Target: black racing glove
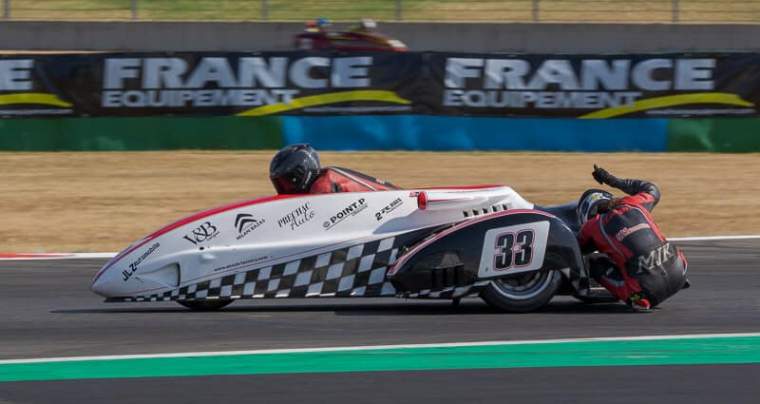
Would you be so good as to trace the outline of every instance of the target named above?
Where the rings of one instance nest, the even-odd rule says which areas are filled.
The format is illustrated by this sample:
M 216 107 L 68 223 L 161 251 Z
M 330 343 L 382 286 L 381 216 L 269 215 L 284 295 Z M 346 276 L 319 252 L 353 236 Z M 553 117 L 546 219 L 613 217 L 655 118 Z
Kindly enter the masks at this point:
M 645 192 L 651 194 L 654 199 L 653 203 L 646 205 L 646 208 L 651 211 L 658 202 L 661 194 L 657 186 L 651 182 L 635 179 L 620 179 L 610 173 L 604 169 L 594 164 L 594 171 L 591 173 L 594 179 L 601 184 L 605 184 L 622 191 L 629 195 L 634 195 L 641 192 Z
M 599 183 L 602 184 L 612 185 L 618 182 L 618 180 L 615 176 L 611 174 L 606 170 L 594 164 L 594 170 L 592 173 L 593 178 Z

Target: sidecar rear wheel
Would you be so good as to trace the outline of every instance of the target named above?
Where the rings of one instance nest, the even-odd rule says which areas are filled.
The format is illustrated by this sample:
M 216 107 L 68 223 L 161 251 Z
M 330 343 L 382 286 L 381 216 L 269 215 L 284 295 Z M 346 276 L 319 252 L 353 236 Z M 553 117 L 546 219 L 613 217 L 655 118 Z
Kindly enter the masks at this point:
M 213 311 L 218 310 L 232 303 L 232 300 L 226 299 L 218 299 L 216 300 L 186 300 L 178 301 L 179 304 L 188 308 L 194 311 Z
M 547 304 L 561 286 L 562 275 L 557 271 L 536 271 L 505 278 L 495 279 L 480 294 L 481 298 L 490 305 L 502 311 L 509 312 L 527 312 L 535 310 Z

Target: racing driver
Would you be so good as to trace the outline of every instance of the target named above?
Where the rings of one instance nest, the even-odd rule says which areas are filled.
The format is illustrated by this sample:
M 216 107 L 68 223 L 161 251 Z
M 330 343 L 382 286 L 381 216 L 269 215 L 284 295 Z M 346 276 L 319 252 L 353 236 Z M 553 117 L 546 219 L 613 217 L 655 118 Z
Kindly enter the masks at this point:
M 589 189 L 582 195 L 577 208 L 578 217 L 582 225 L 579 235 L 579 243 L 584 254 L 598 250 L 601 254 L 590 259 L 590 274 L 617 298 L 625 302 L 635 310 L 646 311 L 659 304 L 683 288 L 688 287 L 686 276 L 687 262 L 682 252 L 667 241 L 654 221 L 650 213 L 660 198 L 660 191 L 653 183 L 635 179 L 620 179 L 594 164 L 593 178 L 601 184 L 605 184 L 625 192 L 628 196 L 616 198 L 609 192 L 598 189 Z
M 270 178 L 278 194 L 312 194 L 346 192 L 362 192 L 399 189 L 398 187 L 386 182 L 348 169 L 337 167 L 331 167 L 321 168 L 319 155 L 313 147 L 307 144 L 288 145 L 276 153 L 270 164 Z

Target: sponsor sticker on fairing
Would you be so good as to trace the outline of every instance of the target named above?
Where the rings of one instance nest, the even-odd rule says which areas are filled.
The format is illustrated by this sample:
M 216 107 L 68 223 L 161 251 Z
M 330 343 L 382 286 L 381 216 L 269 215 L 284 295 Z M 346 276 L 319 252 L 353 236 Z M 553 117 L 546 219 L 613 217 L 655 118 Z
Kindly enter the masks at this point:
M 342 222 L 349 217 L 354 216 L 366 209 L 368 205 L 365 198 L 360 198 L 353 202 L 336 213 L 323 223 L 324 230 L 329 230 Z
M 236 237 L 237 240 L 241 240 L 266 222 L 265 218 L 259 219 L 255 218 L 252 214 L 244 213 L 239 213 L 235 219 L 234 225 L 237 230 L 238 234 Z
M 213 239 L 219 235 L 220 233 L 217 227 L 210 221 L 206 221 L 194 229 L 188 234 L 187 234 L 182 238 L 190 242 L 194 245 L 200 245 Z
M 157 242 L 153 244 L 134 261 L 129 264 L 127 270 L 122 271 L 123 282 L 126 282 L 138 269 L 140 264 L 152 254 L 160 247 L 160 243 Z
M 240 267 L 247 266 L 261 262 L 266 260 L 271 257 L 265 255 L 265 256 L 256 257 L 236 262 L 219 267 L 213 269 L 212 272 L 224 271 Z
M 379 211 L 375 213 L 375 217 L 377 221 L 381 221 L 383 218 L 403 204 L 403 200 L 400 198 L 396 198 L 391 202 Z
M 315 217 L 316 213 L 312 208 L 310 202 L 305 202 L 289 213 L 279 219 L 277 223 L 280 228 L 289 228 L 290 230 L 294 230 L 300 227 Z

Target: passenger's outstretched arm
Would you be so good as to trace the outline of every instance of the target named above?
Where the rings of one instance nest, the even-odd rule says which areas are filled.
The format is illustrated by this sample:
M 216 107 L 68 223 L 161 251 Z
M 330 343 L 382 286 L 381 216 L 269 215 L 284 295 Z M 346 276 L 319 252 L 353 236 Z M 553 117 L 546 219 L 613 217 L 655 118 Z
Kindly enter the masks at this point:
M 607 171 L 600 167 L 594 165 L 594 169 L 592 176 L 601 184 L 605 184 L 618 189 L 633 197 L 632 201 L 642 205 L 648 210 L 652 210 L 660 200 L 661 194 L 660 190 L 654 183 L 637 179 L 619 179 Z

